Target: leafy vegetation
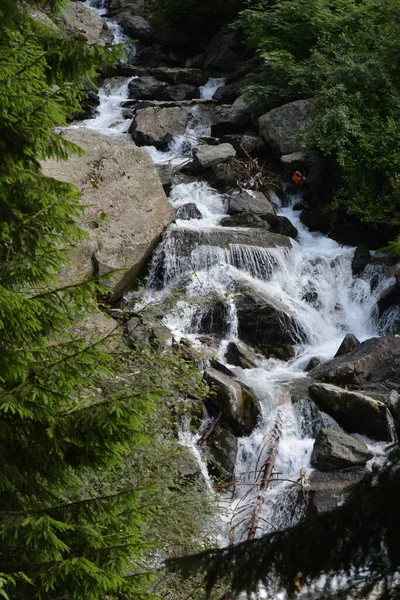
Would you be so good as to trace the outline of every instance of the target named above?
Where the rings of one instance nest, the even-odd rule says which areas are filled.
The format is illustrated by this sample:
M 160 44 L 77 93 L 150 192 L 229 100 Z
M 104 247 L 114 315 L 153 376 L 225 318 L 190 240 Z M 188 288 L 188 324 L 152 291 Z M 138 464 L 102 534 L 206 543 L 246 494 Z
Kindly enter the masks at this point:
M 65 285 L 59 272 L 67 265 L 69 251 L 86 236 L 77 224 L 81 209 L 78 189 L 42 174 L 39 161 L 48 158 L 64 159 L 70 152 L 82 152 L 53 131 L 55 126 L 63 126 L 80 107 L 83 77 L 89 83 L 103 65 L 112 63 L 121 56 L 121 50 L 87 45 L 84 39 L 69 40 L 62 32 L 30 17 L 29 9 L 58 10 L 64 2 L 47 1 L 18 3 L 6 0 L 0 7 L 0 323 L 0 449 L 2 460 L 0 475 L 0 597 L 16 600 L 52 600 L 71 598 L 75 600 L 126 599 L 145 595 L 154 566 L 151 554 L 158 546 L 183 544 L 189 538 L 202 549 L 206 530 L 203 514 L 208 502 L 193 489 L 190 493 L 178 469 L 178 458 L 182 453 L 175 438 L 169 398 L 183 397 L 196 383 L 196 375 L 188 363 L 177 358 L 173 353 L 143 339 L 132 348 L 126 346 L 118 324 L 99 312 L 95 294 L 105 291 L 96 280 Z M 172 509 L 177 499 L 184 504 Z
M 400 80 L 398 66 L 400 51 L 400 4 L 398 0 L 279 0 L 275 2 L 261 2 L 256 9 L 246 10 L 239 15 L 238 23 L 245 31 L 246 40 L 256 51 L 264 77 L 264 83 L 248 87 L 248 95 L 259 112 L 299 98 L 312 98 L 316 119 L 305 143 L 317 148 L 326 156 L 333 157 L 341 172 L 334 206 L 343 208 L 366 222 L 389 224 L 394 232 L 400 225 L 399 157 L 400 129 Z

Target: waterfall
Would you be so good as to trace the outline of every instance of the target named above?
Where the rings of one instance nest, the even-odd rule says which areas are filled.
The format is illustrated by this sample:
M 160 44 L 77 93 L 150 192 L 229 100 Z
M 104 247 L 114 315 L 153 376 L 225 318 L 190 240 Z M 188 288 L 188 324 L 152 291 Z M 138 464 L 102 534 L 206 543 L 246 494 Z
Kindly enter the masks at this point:
M 280 246 L 261 243 L 262 235 L 242 227 L 231 228 L 220 225 L 227 212 L 227 198 L 202 181 L 173 185 L 169 199 L 175 209 L 190 208 L 169 227 L 153 256 L 149 271 L 145 302 L 161 302 L 177 287 L 182 294 L 176 309 L 166 314 L 164 320 L 176 339 L 188 338 L 196 348 L 202 349 L 203 320 L 210 310 L 210 300 L 221 303 L 224 323 L 214 340 L 217 359 L 232 370 L 236 378 L 254 391 L 261 405 L 261 418 L 250 436 L 240 438 L 234 477 L 235 485 L 230 486 L 224 499 L 230 505 L 224 542 L 246 540 L 251 512 L 257 499 L 259 470 L 271 451 L 269 437 L 274 435 L 277 450 L 272 478 L 264 494 L 256 536 L 293 525 L 304 515 L 307 482 L 311 472 L 310 459 L 316 433 L 321 426 L 339 427 L 329 416 L 321 414 L 311 402 L 300 399 L 296 404 L 291 401 L 292 391 L 306 376 L 304 370 L 311 358 L 326 360 L 334 356 L 346 333 L 352 333 L 361 341 L 390 332 L 398 321 L 399 307 L 392 308 L 379 320 L 377 302 L 385 288 L 394 282 L 380 266 L 372 265 L 366 268 L 362 277 L 353 277 L 351 265 L 355 249 L 343 246 L 323 234 L 310 232 L 302 223 L 296 207 L 299 198 L 292 197 L 284 208 L 276 196 L 271 195 L 279 216 L 287 217 L 298 230 L 297 241 L 291 240 Z M 258 356 L 256 367 L 245 369 L 226 363 L 225 354 L 228 342 L 239 342 L 237 295 L 244 285 L 264 297 L 292 320 L 295 340 L 294 356 L 288 361 Z M 96 117 L 79 123 L 76 127 L 88 127 L 108 135 L 126 134 L 129 122 L 122 117 L 122 103 L 127 99 L 129 78 L 119 78 L 105 81 L 99 92 L 100 106 Z M 200 114 L 198 106 L 189 106 L 190 118 L 186 134 L 173 139 L 168 149 L 163 152 L 152 147 L 146 148 L 156 164 L 178 166 L 187 161 L 201 136 L 210 135 L 210 123 Z M 202 99 L 210 99 L 224 80 L 213 78 L 200 89 Z M 190 447 L 205 470 L 194 435 L 182 430 L 181 441 Z M 108 21 L 120 42 L 123 35 L 116 24 Z

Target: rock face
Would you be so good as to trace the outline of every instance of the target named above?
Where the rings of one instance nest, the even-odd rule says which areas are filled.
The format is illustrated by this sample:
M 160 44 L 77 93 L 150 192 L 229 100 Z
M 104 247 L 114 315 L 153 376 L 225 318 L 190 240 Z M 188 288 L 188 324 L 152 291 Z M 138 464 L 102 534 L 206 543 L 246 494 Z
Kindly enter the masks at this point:
M 76 185 L 82 191 L 82 203 L 89 206 L 84 214 L 84 221 L 94 225 L 85 226 L 90 234 L 90 240 L 82 243 L 77 250 L 71 251 L 71 263 L 63 274 L 63 280 L 68 283 L 79 282 L 94 274 L 94 261 L 102 272 L 112 269 L 126 269 L 116 274 L 112 286 L 112 300 L 118 299 L 129 289 L 145 265 L 163 230 L 174 219 L 174 212 L 168 202 L 149 155 L 143 150 L 136 148 L 132 145 L 126 145 L 86 129 L 65 131 L 63 135 L 69 141 L 75 143 L 85 149 L 88 154 L 82 157 L 72 156 L 67 162 L 48 160 L 43 165 L 43 171 L 47 175 Z M 101 227 L 95 225 L 104 212 L 109 221 Z
M 108 28 L 101 16 L 88 7 L 83 5 L 79 2 L 70 2 L 61 12 L 60 19 L 66 28 L 68 34 L 74 37 L 79 36 L 84 36 L 89 44 L 98 44 L 100 45 L 111 44 L 113 40 L 113 34 Z
M 237 309 L 238 327 L 238 334 L 240 339 L 247 343 L 254 346 L 261 347 L 278 346 L 288 344 L 298 343 L 305 340 L 305 335 L 293 317 L 287 314 L 284 306 L 273 299 L 253 288 L 249 284 L 242 283 L 238 285 L 236 291 L 240 293 L 235 300 Z
M 204 145 L 196 147 L 193 152 L 193 164 L 196 169 L 200 170 L 204 170 L 220 163 L 223 163 L 234 157 L 236 153 L 235 149 L 229 144 L 224 143 L 216 146 L 210 146 Z
M 342 432 L 330 429 L 321 429 L 315 441 L 311 459 L 311 466 L 322 471 L 333 471 L 355 466 L 364 466 L 373 456 L 364 443 Z
M 364 269 L 371 261 L 371 255 L 367 247 L 363 245 L 359 245 L 356 249 L 353 257 L 352 264 L 352 271 L 355 276 L 361 274 Z
M 201 219 L 202 215 L 195 203 L 187 203 L 177 208 L 176 213 L 176 219 L 188 220 L 195 219 Z
M 238 444 L 237 438 L 232 433 L 229 429 L 217 427 L 211 435 L 207 442 L 210 458 L 207 464 L 210 474 L 219 479 L 224 478 L 232 479 L 234 473 L 235 467 Z
M 141 145 L 153 145 L 160 149 L 166 149 L 174 135 L 183 135 L 185 131 L 188 120 L 188 112 L 184 109 L 179 107 L 163 108 L 156 108 L 150 107 L 138 111 L 132 129 L 132 136 L 136 144 Z
M 358 339 L 352 334 L 347 334 L 340 345 L 338 350 L 335 355 L 335 357 L 342 356 L 347 354 L 353 351 L 356 347 L 360 345 L 360 343 Z
M 251 349 L 247 347 L 243 344 L 239 342 L 229 342 L 225 355 L 225 359 L 229 364 L 241 367 L 241 368 L 246 369 L 253 368 L 257 366 L 257 356 Z
M 238 245 L 255 246 L 263 248 L 271 248 L 278 247 L 291 248 L 291 244 L 290 239 L 280 235 L 274 234 L 262 229 L 252 229 L 240 231 L 236 230 L 232 231 L 228 229 L 215 229 L 206 231 L 187 229 L 179 229 L 170 231 L 170 235 L 173 240 L 174 245 L 177 256 L 187 257 L 190 252 L 198 246 L 202 245 L 226 248 L 232 245 Z
M 351 385 L 369 387 L 379 385 L 383 388 L 400 390 L 400 336 L 393 335 L 380 338 L 373 338 L 362 343 L 349 354 L 335 358 L 320 365 L 312 371 L 312 377 L 319 380 L 340 385 Z
M 232 378 L 212 368 L 208 368 L 205 372 L 205 378 L 212 391 L 206 400 L 206 407 L 211 416 L 217 416 L 221 414 L 220 420 L 221 424 L 231 428 L 234 434 L 240 436 L 250 434 L 256 426 L 260 411 L 258 400 L 250 389 L 240 384 Z
M 268 223 L 256 215 L 251 213 L 240 213 L 233 216 L 227 217 L 222 219 L 219 224 L 225 227 L 260 227 L 270 231 Z
M 171 85 L 164 81 L 161 81 L 150 75 L 145 75 L 137 79 L 133 79 L 128 85 L 129 97 L 132 99 L 163 101 L 172 101 L 174 102 L 188 100 L 198 97 L 198 90 L 195 86 L 188 84 Z
M 245 132 L 250 124 L 250 110 L 242 95 L 230 107 L 222 106 L 218 106 L 214 109 L 212 117 L 211 135 L 217 137 L 223 136 L 229 134 L 235 134 Z
M 378 440 L 390 441 L 390 433 L 388 428 L 387 415 L 387 408 L 384 403 L 362 393 L 348 390 L 329 384 L 312 384 L 309 389 L 310 394 L 320 409 L 324 411 L 334 418 L 343 428 L 350 432 L 357 432 Z M 317 371 L 318 367 L 313 371 Z
M 257 215 L 276 214 L 273 205 L 265 195 L 261 192 L 248 190 L 250 191 L 245 190 L 238 194 L 232 194 L 229 200 L 228 213 L 230 215 L 235 215 L 241 213 L 245 213 L 249 212 Z
M 322 472 L 316 472 L 311 475 L 309 490 L 309 500 L 307 512 L 311 516 L 319 515 L 334 509 L 346 500 L 355 487 L 363 478 L 366 472 L 361 470 L 346 472 L 334 472 L 330 473 Z
M 204 54 L 196 57 L 194 61 L 189 61 L 189 63 L 195 62 L 194 66 L 199 66 L 207 70 L 219 74 L 223 74 L 234 71 L 238 68 L 238 64 L 244 61 L 246 56 L 240 41 L 240 36 L 238 31 L 234 30 L 227 26 L 218 31 L 209 43 Z
M 133 15 L 128 13 L 124 13 L 119 20 L 119 23 L 126 34 L 132 38 L 137 40 L 145 44 L 150 44 L 156 41 L 154 32 L 150 24 L 147 20 L 142 17 L 138 15 Z
M 298 100 L 274 109 L 265 114 L 260 117 L 259 122 L 260 134 L 267 144 L 278 150 L 282 154 L 289 154 L 298 152 L 302 149 L 301 142 L 301 134 L 310 121 L 310 110 L 311 106 L 309 100 Z

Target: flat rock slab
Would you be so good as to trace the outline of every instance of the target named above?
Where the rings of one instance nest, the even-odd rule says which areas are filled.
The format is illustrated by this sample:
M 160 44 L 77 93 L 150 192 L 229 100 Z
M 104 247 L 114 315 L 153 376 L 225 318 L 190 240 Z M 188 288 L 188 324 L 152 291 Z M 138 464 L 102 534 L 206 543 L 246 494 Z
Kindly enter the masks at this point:
M 118 299 L 129 289 L 145 265 L 163 230 L 174 219 L 174 211 L 168 202 L 149 154 L 131 144 L 127 144 L 85 129 L 65 130 L 63 137 L 88 151 L 85 156 L 71 156 L 68 161 L 47 160 L 42 166 L 45 175 L 74 184 L 81 190 L 83 204 L 88 206 L 85 212 L 83 221 L 91 239 L 84 242 L 75 250 L 71 251 L 70 263 L 61 276 L 66 283 L 78 282 L 94 275 L 94 262 L 99 271 L 104 273 L 112 269 L 122 269 L 111 281 L 112 300 Z M 107 221 L 99 227 L 98 223 L 103 215 Z
M 336 430 L 322 428 L 315 441 L 313 451 L 311 457 L 311 466 L 322 471 L 333 471 L 356 466 L 363 466 L 373 457 L 373 453 L 368 450 L 366 444 L 345 433 Z
M 189 116 L 188 111 L 180 107 L 160 108 L 150 107 L 138 111 L 132 129 L 132 136 L 136 144 L 141 145 L 153 145 L 160 149 L 165 149 L 175 135 L 184 135 Z
M 235 156 L 236 152 L 232 145 L 227 143 L 226 143 L 215 146 L 209 146 L 205 145 L 196 147 L 193 152 L 193 164 L 196 169 L 203 170 L 207 169 L 215 165 L 226 162 Z
M 92 9 L 78 2 L 70 2 L 62 11 L 59 19 L 66 28 L 67 32 L 72 35 L 80 35 L 86 38 L 88 44 L 96 44 L 103 45 L 112 43 L 114 37 L 101 16 Z
M 238 194 L 232 194 L 229 200 L 228 215 L 234 215 L 242 213 L 251 213 L 257 215 L 263 215 L 270 214 L 275 215 L 276 213 L 275 209 L 270 201 L 262 192 L 249 190 L 251 191 L 244 191 Z
M 359 470 L 327 473 L 323 472 L 316 472 L 311 475 L 308 494 L 309 498 L 307 512 L 310 516 L 319 515 L 330 511 L 336 508 L 346 500 L 356 485 L 362 481 L 366 474 L 366 469 Z

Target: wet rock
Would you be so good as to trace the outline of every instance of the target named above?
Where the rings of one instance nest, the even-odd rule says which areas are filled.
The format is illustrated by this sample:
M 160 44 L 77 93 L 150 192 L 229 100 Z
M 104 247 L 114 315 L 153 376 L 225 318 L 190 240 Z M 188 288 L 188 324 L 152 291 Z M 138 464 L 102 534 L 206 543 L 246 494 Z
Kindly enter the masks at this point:
M 176 209 L 176 219 L 188 220 L 195 219 L 201 219 L 202 215 L 195 203 L 188 203 L 183 205 Z
M 356 466 L 363 466 L 373 457 L 373 453 L 369 451 L 366 445 L 353 437 L 342 432 L 329 429 L 321 429 L 315 441 L 311 458 L 311 466 L 321 471 L 333 471 Z
M 234 215 L 242 213 L 252 213 L 258 215 L 276 214 L 273 206 L 269 199 L 261 192 L 249 190 L 245 190 L 240 193 L 232 194 L 229 199 L 228 212 L 229 215 Z
M 230 364 L 240 367 L 244 369 L 248 369 L 253 368 L 257 366 L 257 355 L 249 348 L 243 344 L 239 342 L 230 342 L 227 347 L 225 355 L 225 360 Z
M 194 249 L 199 246 L 215 246 L 229 250 L 230 245 L 235 245 L 256 246 L 262 248 L 273 248 L 278 247 L 291 248 L 291 241 L 286 237 L 271 233 L 263 229 L 256 228 L 243 230 L 216 229 L 201 231 L 203 230 L 185 229 L 181 228 L 169 231 L 169 236 L 173 242 L 174 248 L 177 258 L 181 257 L 187 261 L 187 258 Z
M 210 71 L 224 75 L 237 69 L 238 65 L 246 59 L 246 53 L 240 41 L 240 32 L 236 29 L 226 26 L 216 33 L 209 43 L 204 54 L 197 58 L 197 67 L 200 63 L 205 70 Z
M 235 376 L 234 372 L 227 367 L 226 365 L 215 359 L 210 359 L 209 363 L 212 368 L 230 377 L 234 378 Z
M 368 388 L 372 387 L 386 389 L 393 389 L 400 390 L 400 336 L 393 335 L 380 338 L 373 338 L 362 343 L 349 354 L 337 357 L 320 365 L 310 373 L 314 379 L 339 385 L 350 385 Z
M 193 151 L 193 163 L 195 168 L 199 170 L 204 170 L 217 164 L 226 162 L 237 154 L 234 149 L 230 144 L 221 144 L 216 146 L 209 146 L 205 145 L 196 147 Z
M 370 252 L 367 247 L 363 245 L 359 245 L 356 249 L 352 261 L 352 271 L 355 276 L 361 274 L 365 267 L 371 262 L 372 258 Z
M 353 334 L 349 333 L 345 337 L 339 347 L 339 348 L 336 353 L 335 356 L 336 357 L 342 356 L 348 354 L 354 350 L 354 349 L 360 345 L 360 343 L 358 339 Z
M 400 304 L 400 285 L 396 282 L 385 290 L 379 299 L 378 304 L 379 316 L 382 316 L 384 312 L 393 306 Z
M 235 149 L 239 157 L 247 157 L 246 153 L 253 155 L 258 153 L 264 149 L 265 144 L 261 137 L 252 131 L 248 131 L 243 134 L 229 134 L 225 135 L 220 138 L 221 143 L 230 143 Z
M 144 44 L 151 44 L 156 41 L 155 33 L 151 25 L 146 19 L 139 15 L 134 15 L 129 13 L 125 13 L 119 18 L 118 22 L 125 34 L 129 36 L 133 39 Z
M 172 100 L 168 91 L 168 84 L 151 76 L 142 76 L 144 77 L 133 79 L 128 86 L 129 98 L 147 100 Z
M 154 77 L 146 75 L 131 81 L 128 86 L 129 98 L 141 100 L 158 101 L 179 101 L 190 100 L 198 96 L 198 88 L 192 85 L 186 84 L 171 85 L 164 81 L 160 81 Z
M 62 10 L 59 19 L 66 29 L 67 34 L 72 37 L 85 38 L 88 44 L 93 44 L 104 45 L 112 43 L 114 36 L 100 15 L 90 8 L 78 2 L 74 3 L 71 2 Z
M 154 68 L 162 66 L 169 66 L 173 67 L 179 63 L 179 59 L 172 54 L 168 52 L 159 45 L 154 45 L 151 47 L 145 48 L 128 58 L 129 65 L 141 67 Z
M 90 239 L 83 242 L 70 253 L 70 263 L 62 274 L 62 279 L 66 284 L 75 283 L 93 275 L 93 258 L 94 254 L 98 262 L 110 269 L 119 269 L 110 283 L 112 301 L 119 299 L 131 287 L 146 265 L 152 251 L 166 226 L 174 219 L 174 212 L 167 200 L 151 159 L 147 152 L 129 144 L 125 144 L 87 129 L 65 130 L 62 135 L 70 142 L 76 144 L 88 152 L 83 156 L 72 156 L 66 161 L 47 160 L 42 164 L 45 175 L 76 185 L 82 191 L 82 203 L 87 206 L 83 222 L 97 222 L 105 212 L 108 220 L 99 227 L 87 227 Z
M 218 300 L 214 302 L 211 302 L 211 305 L 200 309 L 201 313 L 201 317 L 195 316 L 193 326 L 195 330 L 197 329 L 198 333 L 205 334 L 211 334 L 223 338 L 228 332 L 229 328 L 228 317 L 229 315 L 227 306 L 222 301 Z
M 326 473 L 317 471 L 311 474 L 308 495 L 308 503 L 307 512 L 309 516 L 314 516 L 323 514 L 336 508 L 344 502 L 354 490 L 355 486 L 362 481 L 366 474 L 365 470 L 361 469 L 352 471 Z
M 292 238 L 292 239 L 296 239 L 298 236 L 298 230 L 291 222 L 287 217 L 282 216 L 278 216 L 272 213 L 262 215 L 262 219 L 269 223 L 272 231 Z
M 229 107 L 219 106 L 214 109 L 212 115 L 211 135 L 214 137 L 220 137 L 228 134 L 245 132 L 250 125 L 250 110 L 242 95 Z
M 205 400 L 206 407 L 210 415 L 216 417 L 221 414 L 220 423 L 232 429 L 233 433 L 238 436 L 248 435 L 252 432 L 256 425 L 260 414 L 259 402 L 251 389 L 239 383 L 230 377 L 209 367 L 205 372 L 205 379 L 212 390 Z
M 310 122 L 311 104 L 309 100 L 297 100 L 274 109 L 265 114 L 260 117 L 259 122 L 260 133 L 265 142 L 277 150 L 282 154 L 289 154 L 301 151 L 302 147 L 301 135 Z
M 152 76 L 161 81 L 163 81 L 171 85 L 178 85 L 187 84 L 195 87 L 199 87 L 203 85 L 207 82 L 208 78 L 203 71 L 199 69 L 182 68 L 160 67 L 147 70 L 147 73 Z M 141 73 L 137 74 L 141 76 Z
M 188 119 L 188 112 L 184 109 L 177 107 L 156 109 L 151 107 L 137 111 L 136 118 L 132 125 L 132 136 L 136 144 L 141 145 L 153 145 L 160 149 L 165 149 L 174 135 L 184 135 Z
M 217 89 L 212 98 L 223 104 L 231 104 L 240 96 L 242 91 L 244 88 L 257 80 L 257 76 L 253 73 L 250 73 L 243 78 L 239 80 L 229 83 L 223 85 L 218 88 Z
M 83 101 L 81 107 L 83 112 L 75 113 L 74 116 L 74 120 L 79 120 L 92 118 L 96 115 L 97 111 L 100 101 L 98 94 L 94 91 L 89 91 L 86 98 Z
M 209 459 L 207 463 L 208 469 L 211 475 L 219 479 L 225 479 L 232 480 L 234 474 L 235 468 L 238 445 L 237 439 L 229 429 L 225 428 L 217 427 L 210 436 L 207 441 L 207 445 L 209 452 Z
M 222 193 L 226 193 L 232 190 L 237 185 L 236 175 L 229 163 L 220 163 L 202 172 L 202 179 L 206 181 L 209 185 L 217 190 Z
M 254 214 L 250 213 L 241 213 L 233 216 L 227 217 L 222 219 L 219 224 L 225 227 L 259 227 L 264 228 L 270 231 L 270 228 L 267 222 L 263 221 L 261 218 Z
M 311 358 L 304 370 L 306 371 L 304 372 L 308 372 L 310 371 L 316 367 L 321 363 L 321 360 L 319 358 L 315 357 Z
M 320 383 L 318 384 L 312 384 L 309 389 L 309 393 L 321 410 L 325 411 L 331 416 L 347 431 L 351 433 L 355 432 L 360 433 L 377 440 L 390 441 L 390 434 L 388 430 L 387 415 L 387 408 L 384 403 L 362 393 L 341 388 L 331 384 Z M 321 367 L 317 367 L 314 371 L 318 370 Z
M 262 353 L 265 357 L 270 358 L 276 358 L 286 362 L 295 357 L 295 351 L 292 345 L 285 344 L 275 345 L 267 346 L 262 348 Z
M 383 400 L 387 406 L 391 413 L 394 419 L 400 424 L 400 394 L 395 390 L 391 390 L 389 394 Z
M 323 428 L 336 431 L 343 431 L 332 417 L 322 411 L 320 411 L 316 404 L 308 397 L 308 388 L 305 392 L 301 392 L 302 385 L 300 383 L 300 390 L 296 388 L 293 390 L 291 385 L 291 398 L 293 405 L 293 410 L 297 420 L 300 434 L 302 439 L 307 438 L 316 438 L 321 430 Z
M 293 317 L 288 314 L 285 306 L 275 299 L 257 290 L 248 284 L 240 281 L 235 288 L 239 295 L 234 299 L 237 308 L 238 328 L 238 334 L 240 339 L 253 346 L 262 348 L 272 346 L 289 345 L 300 342 L 305 340 L 305 333 Z

